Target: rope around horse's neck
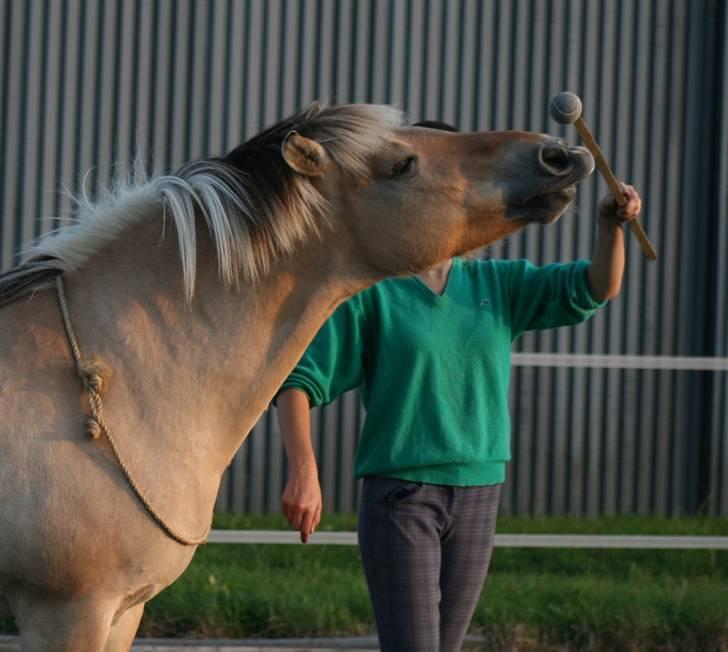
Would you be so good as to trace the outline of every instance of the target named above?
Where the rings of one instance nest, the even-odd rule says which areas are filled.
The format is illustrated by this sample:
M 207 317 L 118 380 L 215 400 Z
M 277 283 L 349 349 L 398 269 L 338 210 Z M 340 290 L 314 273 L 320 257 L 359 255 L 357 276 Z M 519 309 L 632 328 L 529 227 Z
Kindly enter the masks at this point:
M 205 542 L 209 533 L 210 526 L 202 537 L 188 538 L 181 535 L 174 530 L 151 504 L 144 492 L 134 479 L 123 459 L 118 446 L 103 418 L 103 406 L 101 396 L 103 377 L 99 372 L 100 368 L 98 363 L 94 361 L 84 361 L 79 347 L 71 321 L 65 294 L 62 273 L 56 277 L 56 286 L 59 303 L 67 338 L 74 360 L 77 372 L 88 395 L 89 410 L 90 414 L 86 422 L 86 429 L 92 439 L 97 439 L 103 433 L 118 464 L 135 494 L 149 514 L 169 537 L 182 545 L 198 545 Z

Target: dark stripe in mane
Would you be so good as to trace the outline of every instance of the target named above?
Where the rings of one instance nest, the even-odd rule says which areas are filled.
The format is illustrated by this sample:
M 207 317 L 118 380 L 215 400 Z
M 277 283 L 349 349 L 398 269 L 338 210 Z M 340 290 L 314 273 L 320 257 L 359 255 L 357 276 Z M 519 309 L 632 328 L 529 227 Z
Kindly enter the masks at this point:
M 41 258 L 18 266 L 0 275 L 0 307 L 7 305 L 37 290 L 53 286 L 56 277 L 61 271 L 58 267 L 51 264 L 51 258 Z

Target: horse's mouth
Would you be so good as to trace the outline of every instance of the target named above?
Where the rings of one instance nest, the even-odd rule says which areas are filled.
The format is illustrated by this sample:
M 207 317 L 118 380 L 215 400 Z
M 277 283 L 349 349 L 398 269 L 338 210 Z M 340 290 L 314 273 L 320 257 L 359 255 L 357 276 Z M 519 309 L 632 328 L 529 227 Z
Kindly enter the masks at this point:
M 593 172 L 595 163 L 593 157 L 588 150 L 582 147 L 569 147 L 558 141 L 548 140 L 538 151 L 537 173 L 532 181 L 527 186 L 528 180 L 524 178 L 514 183 L 508 217 L 520 219 L 528 223 L 551 224 L 558 220 L 567 210 L 576 197 L 576 184 L 587 177 Z
M 525 218 L 533 222 L 537 222 L 543 224 L 551 224 L 558 220 L 566 211 L 573 201 L 576 195 L 576 187 L 573 185 L 550 192 L 531 196 L 524 201 L 519 208 Z

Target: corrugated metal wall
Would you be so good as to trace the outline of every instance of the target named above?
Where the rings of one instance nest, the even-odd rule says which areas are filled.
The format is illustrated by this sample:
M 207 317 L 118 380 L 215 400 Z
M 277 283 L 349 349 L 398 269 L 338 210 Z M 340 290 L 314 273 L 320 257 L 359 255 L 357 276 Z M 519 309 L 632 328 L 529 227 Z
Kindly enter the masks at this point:
M 709 214 L 709 223 L 713 227 L 709 237 L 713 243 L 714 253 L 708 274 L 715 274 L 713 289 L 714 312 L 713 353 L 718 356 L 728 357 L 728 47 L 724 44 L 728 34 L 728 12 L 724 3 L 722 16 L 718 16 L 716 28 L 721 32 L 718 37 L 723 44 L 722 53 L 716 56 L 715 85 L 716 117 L 710 136 L 715 153 L 709 157 L 709 171 L 713 176 L 715 185 L 712 191 L 715 202 Z M 707 453 L 710 460 L 705 479 L 711 499 L 710 512 L 728 515 L 728 374 L 722 373 L 711 378 L 708 393 L 710 400 L 710 447 Z
M 193 157 L 221 153 L 312 99 L 398 103 L 415 119 L 444 119 L 466 130 L 515 128 L 549 132 L 575 139 L 575 133 L 548 120 L 547 104 L 553 93 L 569 88 L 584 97 L 584 114 L 618 175 L 639 187 L 645 202 L 643 222 L 661 257 L 657 263 L 646 264 L 634 242 L 629 243 L 629 268 L 622 295 L 586 326 L 523 337 L 518 351 L 728 356 L 728 61 L 725 47 L 726 11 L 723 0 L 210 0 L 118 0 L 98 1 L 0 0 L 0 206 L 2 210 L 0 267 L 11 266 L 20 247 L 55 224 L 49 217 L 67 213 L 71 199 L 60 190 L 76 191 L 84 174 L 92 168 L 87 184 L 93 194 L 126 168 L 135 151 L 144 151 L 156 172 L 172 168 Z M 728 373 L 716 372 L 562 369 L 517 367 L 512 388 L 514 458 L 503 507 L 510 512 L 594 514 L 620 512 L 661 513 L 728 512 Z M 238 454 L 222 485 L 219 508 L 240 511 L 277 510 L 286 471 L 274 413 L 266 415 Z M 350 469 L 361 410 L 354 395 L 315 415 L 315 433 L 328 509 L 351 511 L 358 497 Z M 493 257 L 527 257 L 540 263 L 589 256 L 594 230 L 593 211 L 605 185 L 595 178 L 581 187 L 578 212 L 549 230 L 531 230 L 491 248 Z

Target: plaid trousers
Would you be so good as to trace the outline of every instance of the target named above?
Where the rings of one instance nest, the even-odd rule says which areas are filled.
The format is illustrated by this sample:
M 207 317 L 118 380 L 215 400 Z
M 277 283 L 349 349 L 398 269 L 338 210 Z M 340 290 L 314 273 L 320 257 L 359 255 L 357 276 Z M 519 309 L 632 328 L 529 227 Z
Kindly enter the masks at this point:
M 456 652 L 460 650 L 487 574 L 493 546 L 496 521 L 502 485 L 463 487 L 426 484 L 389 478 L 370 477 L 364 479 L 359 511 L 358 532 L 360 551 L 374 611 L 382 652 Z

